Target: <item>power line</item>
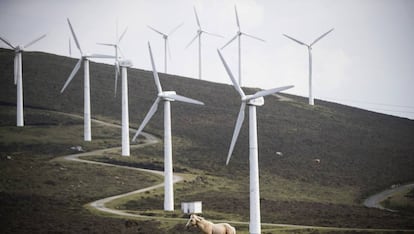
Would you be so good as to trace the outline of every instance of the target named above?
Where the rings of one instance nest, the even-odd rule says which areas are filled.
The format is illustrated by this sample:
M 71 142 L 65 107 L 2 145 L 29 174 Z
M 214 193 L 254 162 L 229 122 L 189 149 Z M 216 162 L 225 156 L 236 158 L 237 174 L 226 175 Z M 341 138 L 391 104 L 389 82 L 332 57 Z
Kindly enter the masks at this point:
M 381 113 L 386 113 L 386 112 L 390 113 L 394 113 L 395 115 L 400 116 L 403 114 L 410 115 L 414 114 L 414 106 L 400 105 L 392 104 L 380 103 L 365 101 L 346 99 L 342 99 L 326 97 L 321 97 L 324 99 L 328 101 L 340 102 L 343 104 L 355 103 L 355 105 L 353 106 L 360 108 L 369 110 Z M 369 106 L 371 105 L 375 105 L 379 106 L 392 107 L 399 108 L 412 109 L 412 111 L 410 110 L 393 109 L 381 108 L 373 106 Z

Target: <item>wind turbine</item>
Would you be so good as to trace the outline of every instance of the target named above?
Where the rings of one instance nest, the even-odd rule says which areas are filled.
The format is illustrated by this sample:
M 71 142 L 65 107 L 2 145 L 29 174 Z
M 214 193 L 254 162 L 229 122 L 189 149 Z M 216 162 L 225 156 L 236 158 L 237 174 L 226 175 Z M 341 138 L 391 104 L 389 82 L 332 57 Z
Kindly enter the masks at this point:
M 309 105 L 314 105 L 313 91 L 312 86 L 312 46 L 328 34 L 335 29 L 333 28 L 331 29 L 314 40 L 311 44 L 307 44 L 296 39 L 292 37 L 285 34 L 282 34 L 286 37 L 301 45 L 302 45 L 306 46 L 308 50 L 309 60 Z
M 31 41 L 25 45 L 21 45 L 13 46 L 9 41 L 4 38 L 0 37 L 0 41 L 1 40 L 15 51 L 14 64 L 14 83 L 17 87 L 17 97 L 16 101 L 17 109 L 17 121 L 16 126 L 20 127 L 24 126 L 23 104 L 23 92 L 22 71 L 22 52 L 27 48 L 34 44 L 45 37 L 47 35 L 45 34 Z
M 120 60 L 119 63 L 120 68 L 121 66 L 122 80 L 122 156 L 130 156 L 129 130 L 129 112 L 128 107 L 129 109 L 128 100 L 128 86 L 127 73 L 127 69 L 128 67 L 132 67 L 132 62 L 129 60 Z
M 83 61 L 84 65 L 84 141 L 91 141 L 91 125 L 90 102 L 90 87 L 89 64 L 89 58 L 114 58 L 114 56 L 95 54 L 84 53 L 81 48 L 78 40 L 69 19 L 67 19 L 68 23 L 70 29 L 75 42 L 76 46 L 80 51 L 81 57 L 75 66 L 67 80 L 61 90 L 62 94 L 66 88 L 75 76 L 79 70 Z
M 119 52 L 122 54 L 119 44 L 123 38 L 126 33 L 128 29 L 128 27 L 126 27 L 122 34 L 118 38 L 118 23 L 116 23 L 116 28 L 115 43 L 96 43 L 100 45 L 101 45 L 114 47 L 115 51 L 115 78 L 114 95 L 116 98 L 117 91 L 118 77 L 120 72 L 119 63 L 120 59 L 121 59 L 117 52 Z
M 190 41 L 186 47 L 187 49 L 198 37 L 198 44 L 199 48 L 198 48 L 199 66 L 199 79 L 201 80 L 202 75 L 202 71 L 201 54 L 201 35 L 204 33 L 208 35 L 210 35 L 218 37 L 223 37 L 220 35 L 211 33 L 204 30 L 201 27 L 200 21 L 198 17 L 196 10 L 194 6 L 194 12 L 198 28 L 197 32 L 194 38 Z
M 235 36 L 226 43 L 221 49 L 223 49 L 237 38 L 238 40 L 238 68 L 239 82 L 239 86 L 242 86 L 241 71 L 241 39 L 242 35 L 255 39 L 260 41 L 264 42 L 266 41 L 262 39 L 252 35 L 246 33 L 241 31 L 240 23 L 239 21 L 238 14 L 236 6 L 235 6 L 236 24 L 237 22 L 238 31 L 237 31 Z
M 170 47 L 169 46 L 168 41 L 168 37 L 172 35 L 175 31 L 183 25 L 183 23 L 181 23 L 181 24 L 172 29 L 168 34 L 162 32 L 148 25 L 146 26 L 155 32 L 159 34 L 163 37 L 164 41 L 164 72 L 167 73 L 167 49 L 170 56 L 171 57 Z
M 258 159 L 257 129 L 256 110 L 256 106 L 260 106 L 264 105 L 264 98 L 262 97 L 292 88 L 294 86 L 287 86 L 266 90 L 259 91 L 252 95 L 245 95 L 244 91 L 241 88 L 232 74 L 230 69 L 219 50 L 217 50 L 221 60 L 232 82 L 234 87 L 241 96 L 241 105 L 239 114 L 236 123 L 230 147 L 227 158 L 226 165 L 228 165 L 230 159 L 236 142 L 242 125 L 244 120 L 245 110 L 246 105 L 249 106 L 249 144 L 250 178 L 250 214 L 249 233 L 261 233 L 260 206 L 259 178 Z
M 193 99 L 178 95 L 177 95 L 175 91 L 163 91 L 160 82 L 156 69 L 151 49 L 150 43 L 148 42 L 149 53 L 150 55 L 154 78 L 158 93 L 157 97 L 155 101 L 151 107 L 137 131 L 133 139 L 134 142 L 138 136 L 155 113 L 158 107 L 159 102 L 162 101 L 164 102 L 164 187 L 165 190 L 164 195 L 164 211 L 174 211 L 173 183 L 173 177 L 172 154 L 171 127 L 171 117 L 170 102 L 174 101 L 178 101 L 187 103 L 200 105 L 204 105 L 204 103 Z

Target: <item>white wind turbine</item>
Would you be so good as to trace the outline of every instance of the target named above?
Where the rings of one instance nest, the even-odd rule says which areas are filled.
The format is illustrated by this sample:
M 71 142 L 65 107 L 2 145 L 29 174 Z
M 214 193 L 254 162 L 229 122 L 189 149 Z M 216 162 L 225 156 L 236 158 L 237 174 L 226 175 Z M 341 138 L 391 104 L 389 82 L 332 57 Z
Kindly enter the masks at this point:
M 118 64 L 121 68 L 122 80 L 122 85 L 121 83 L 122 89 L 122 156 L 130 156 L 129 130 L 129 115 L 128 94 L 128 90 L 127 69 L 128 67 L 132 67 L 132 62 L 129 60 L 120 60 Z
M 223 49 L 237 38 L 238 40 L 238 68 L 239 82 L 239 86 L 242 86 L 241 65 L 241 39 L 242 35 L 255 39 L 260 41 L 264 42 L 266 41 L 262 39 L 252 35 L 246 33 L 241 31 L 240 23 L 239 21 L 238 14 L 236 6 L 235 6 L 236 24 L 237 22 L 238 31 L 237 31 L 235 36 L 224 45 L 221 49 Z
M 259 91 L 252 95 L 245 95 L 244 91 L 241 88 L 232 74 L 230 69 L 219 50 L 217 50 L 224 66 L 232 82 L 234 87 L 241 96 L 241 105 L 239 114 L 236 123 L 227 159 L 226 164 L 227 165 L 230 159 L 236 142 L 242 125 L 244 120 L 245 110 L 247 104 L 249 107 L 249 148 L 250 182 L 250 218 L 249 229 L 250 233 L 261 233 L 260 206 L 259 178 L 258 157 L 257 130 L 256 110 L 256 106 L 260 106 L 264 105 L 264 96 L 270 95 L 278 92 L 292 88 L 294 86 L 288 86 Z
M 163 91 L 160 82 L 156 69 L 151 49 L 150 43 L 148 41 L 149 52 L 152 66 L 153 70 L 153 74 L 158 93 L 156 99 L 154 103 L 151 107 L 137 131 L 133 139 L 134 142 L 138 136 L 155 113 L 158 107 L 159 102 L 162 101 L 164 102 L 164 191 L 164 211 L 174 211 L 173 181 L 172 151 L 171 128 L 171 117 L 170 102 L 174 101 L 178 101 L 188 103 L 200 105 L 204 105 L 204 103 L 193 99 L 178 95 L 177 95 L 175 91 Z
M 150 26 L 146 26 L 155 32 L 159 34 L 163 37 L 164 41 L 164 72 L 167 73 L 167 50 L 170 57 L 171 57 L 170 47 L 168 41 L 168 37 L 172 35 L 175 31 L 183 25 L 183 23 L 181 23 L 181 24 L 172 29 L 168 34 L 162 32 Z
M 89 64 L 89 58 L 114 58 L 114 56 L 105 55 L 97 54 L 92 54 L 84 53 L 81 49 L 80 45 L 69 19 L 67 19 L 70 29 L 76 45 L 80 52 L 81 57 L 75 66 L 67 80 L 61 90 L 62 94 L 66 88 L 75 76 L 79 70 L 83 61 L 84 65 L 84 141 L 91 141 L 91 124 L 90 101 L 90 87 Z
M 309 45 L 298 40 L 292 37 L 285 34 L 282 34 L 286 37 L 301 45 L 302 45 L 306 46 L 308 50 L 309 60 L 309 103 L 310 105 L 314 105 L 314 101 L 312 85 L 312 46 L 328 34 L 335 29 L 333 28 L 327 32 L 323 34 L 316 39 L 310 44 Z
M 20 127 L 24 126 L 23 104 L 23 92 L 22 71 L 22 52 L 27 48 L 42 39 L 47 35 L 45 34 L 33 40 L 25 45 L 21 45 L 13 46 L 9 41 L 4 38 L 0 38 L 4 43 L 11 47 L 15 51 L 14 64 L 14 83 L 17 87 L 17 97 L 16 101 L 17 109 L 17 122 L 16 126 Z
M 116 98 L 117 91 L 118 77 L 120 72 L 119 63 L 121 58 L 118 54 L 119 51 L 122 55 L 121 49 L 119 45 L 121 41 L 126 33 L 128 29 L 128 27 L 126 27 L 122 34 L 118 38 L 118 23 L 116 23 L 116 30 L 115 39 L 115 43 L 96 43 L 100 45 L 101 45 L 114 47 L 115 51 L 115 80 L 114 91 L 114 95 Z
M 197 32 L 194 38 L 190 41 L 186 47 L 187 49 L 198 37 L 198 46 L 199 46 L 198 50 L 199 74 L 199 79 L 201 79 L 202 75 L 201 76 L 202 72 L 201 53 L 201 35 L 204 33 L 208 35 L 210 35 L 218 37 L 223 37 L 220 35 L 211 33 L 204 30 L 201 27 L 200 21 L 198 17 L 196 10 L 194 6 L 194 12 L 198 28 Z

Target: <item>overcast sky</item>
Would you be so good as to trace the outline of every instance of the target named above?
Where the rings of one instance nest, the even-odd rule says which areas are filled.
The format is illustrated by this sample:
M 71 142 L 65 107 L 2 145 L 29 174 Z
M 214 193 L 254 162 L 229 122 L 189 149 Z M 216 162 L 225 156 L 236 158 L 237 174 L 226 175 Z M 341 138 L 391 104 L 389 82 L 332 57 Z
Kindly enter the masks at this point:
M 308 58 L 307 49 L 282 36 L 285 33 L 309 44 L 316 38 L 333 27 L 335 30 L 313 46 L 313 58 L 314 96 L 318 99 L 329 100 L 376 111 L 414 119 L 414 1 L 405 0 L 223 0 L 123 0 L 0 0 L 0 36 L 6 38 L 14 44 L 25 44 L 46 32 L 48 36 L 27 50 L 42 51 L 67 56 L 70 33 L 66 18 L 70 18 L 83 50 L 95 53 L 113 53 L 113 49 L 96 45 L 96 42 L 115 42 L 116 22 L 119 21 L 119 34 L 128 26 L 128 31 L 120 44 L 126 58 L 131 60 L 136 68 L 151 70 L 147 46 L 147 40 L 151 42 L 158 69 L 163 72 L 163 40 L 161 36 L 148 29 L 147 24 L 163 32 L 168 32 L 179 24 L 184 23 L 170 38 L 172 58 L 169 62 L 168 73 L 197 78 L 198 74 L 197 42 L 185 49 L 185 47 L 196 34 L 197 27 L 193 10 L 193 5 L 197 9 L 202 27 L 207 31 L 223 35 L 224 39 L 203 34 L 202 42 L 203 80 L 230 84 L 230 81 L 215 50 L 224 45 L 237 31 L 234 8 L 237 5 L 242 31 L 266 39 L 265 43 L 247 37 L 242 38 L 242 73 L 244 86 L 257 87 L 266 89 L 286 85 L 296 85 L 288 93 L 304 96 L 308 96 Z M 232 43 L 222 51 L 230 66 L 237 76 L 237 43 Z M 72 39 L 72 57 L 79 56 Z M 0 42 L 1 47 L 8 48 L 5 44 Z

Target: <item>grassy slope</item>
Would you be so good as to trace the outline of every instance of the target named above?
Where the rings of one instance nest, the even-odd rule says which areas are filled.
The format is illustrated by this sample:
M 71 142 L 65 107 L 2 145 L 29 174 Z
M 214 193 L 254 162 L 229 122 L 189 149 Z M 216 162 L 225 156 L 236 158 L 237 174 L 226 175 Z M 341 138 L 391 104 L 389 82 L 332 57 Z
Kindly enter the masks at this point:
M 304 99 L 289 95 L 294 101 L 282 102 L 275 97 L 267 97 L 265 106 L 258 108 L 258 117 L 262 205 L 264 221 L 300 223 L 304 224 L 374 226 L 384 227 L 397 226 L 409 226 L 412 219 L 360 207 L 359 202 L 364 196 L 393 184 L 414 180 L 414 121 L 378 114 L 335 104 L 318 101 L 315 107 L 309 107 Z M 213 211 L 232 212 L 247 218 L 248 210 L 247 188 L 248 162 L 248 135 L 246 122 L 243 127 L 230 165 L 225 168 L 224 164 L 239 106 L 239 100 L 236 92 L 231 86 L 160 74 L 164 90 L 174 90 L 178 93 L 204 101 L 207 105 L 202 107 L 176 103 L 172 103 L 174 163 L 176 167 L 200 170 L 207 176 L 232 180 L 238 184 L 229 190 L 234 193 L 219 193 L 221 198 L 217 200 L 218 190 L 178 194 L 183 199 L 202 199 L 205 207 Z M 77 60 L 40 53 L 27 53 L 23 55 L 24 91 L 25 105 L 82 114 L 83 108 L 82 81 L 82 69 L 63 95 L 58 93 Z M 116 121 L 121 119 L 121 97 L 113 98 L 113 67 L 105 65 L 91 63 L 91 87 L 92 115 Z M 130 121 L 135 128 L 143 118 L 155 98 L 155 86 L 150 72 L 129 69 L 129 81 Z M 13 53 L 8 50 L 0 50 L 0 102 L 15 103 L 15 88 L 13 84 Z M 144 155 L 162 162 L 162 149 L 160 145 L 132 151 L 134 155 Z M 162 137 L 162 107 L 158 112 L 146 130 Z M 321 158 L 320 165 L 313 162 L 313 158 Z M 275 151 L 283 151 L 283 157 L 276 156 Z M 247 94 L 254 91 L 246 88 Z M 27 115 L 25 121 L 31 123 Z
M 120 130 L 104 129 L 104 131 L 93 123 L 95 140 L 89 144 L 78 139 L 83 125 L 82 120 L 40 110 L 33 110 L 26 108 L 27 117 L 31 119 L 29 125 L 22 128 L 14 127 L 15 115 L 15 108 L 0 106 L 0 207 L 0 233 L 80 233 L 93 231 L 97 233 L 135 233 L 139 224 L 146 226 L 151 222 L 136 222 L 98 217 L 83 209 L 83 205 L 96 199 L 127 192 L 134 188 L 145 187 L 159 182 L 159 178 L 140 173 L 133 173 L 120 169 L 109 168 L 101 166 L 94 166 L 61 160 L 50 160 L 57 156 L 75 153 L 69 148 L 74 145 L 80 145 L 86 150 L 96 149 L 117 144 L 114 140 L 105 139 L 110 136 L 115 140 Z M 157 233 L 157 230 L 146 229 L 147 233 Z

